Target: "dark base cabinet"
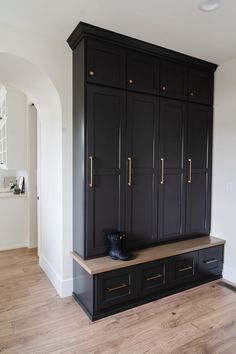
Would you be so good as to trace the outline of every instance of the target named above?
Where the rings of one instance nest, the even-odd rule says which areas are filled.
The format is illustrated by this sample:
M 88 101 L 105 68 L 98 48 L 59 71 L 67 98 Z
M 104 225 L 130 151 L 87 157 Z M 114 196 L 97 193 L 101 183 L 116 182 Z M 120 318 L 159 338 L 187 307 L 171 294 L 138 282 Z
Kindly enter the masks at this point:
M 128 309 L 181 291 L 222 277 L 223 261 L 223 255 L 224 245 L 203 249 L 155 261 L 135 265 L 115 270 L 92 275 L 83 269 L 83 267 L 74 260 L 74 291 L 73 296 L 87 314 L 91 320 L 96 320 Z

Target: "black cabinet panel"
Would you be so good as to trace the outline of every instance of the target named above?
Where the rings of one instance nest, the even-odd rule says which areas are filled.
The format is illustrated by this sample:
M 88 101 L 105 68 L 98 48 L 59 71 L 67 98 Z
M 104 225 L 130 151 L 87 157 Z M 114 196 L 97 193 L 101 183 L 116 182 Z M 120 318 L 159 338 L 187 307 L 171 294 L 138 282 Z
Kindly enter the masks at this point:
M 210 161 L 209 150 L 211 147 L 211 138 L 212 122 L 213 108 L 201 105 L 193 104 L 189 104 L 188 119 L 188 156 L 192 161 L 192 169 L 208 169 Z
M 201 105 L 191 104 L 189 106 L 188 129 L 188 147 L 187 155 L 188 159 L 187 176 L 186 221 L 186 233 L 190 235 L 205 234 L 209 234 L 210 230 L 210 214 L 211 192 L 211 160 L 212 138 L 212 108 Z
M 158 99 L 152 96 L 147 96 L 139 94 L 129 93 L 127 96 L 127 130 L 126 189 L 126 226 L 125 230 L 128 235 L 128 245 L 133 248 L 148 245 L 157 241 L 156 219 L 157 211 L 157 197 L 156 174 L 156 147 L 158 116 Z
M 106 251 L 105 242 L 105 232 L 113 230 L 122 230 L 124 226 L 124 184 L 122 181 L 125 176 L 122 167 L 124 160 L 123 140 L 125 125 L 125 94 L 120 90 L 104 88 L 96 86 L 89 86 L 87 92 L 87 120 L 88 124 L 87 129 L 87 167 L 86 171 L 87 193 L 86 205 L 87 209 L 86 216 L 86 253 L 87 257 L 94 255 L 102 254 Z
M 127 213 L 126 228 L 128 236 L 127 245 L 132 248 L 136 248 L 140 246 L 144 246 L 156 242 L 156 233 L 155 216 L 153 212 L 153 205 L 155 201 L 154 181 L 152 176 L 143 174 L 138 175 L 137 172 L 133 178 L 132 185 L 132 191 L 128 192 Z
M 131 90 L 154 94 L 159 94 L 159 63 L 157 58 L 147 55 L 136 52 L 129 52 L 127 59 L 127 89 Z
M 192 253 L 188 253 L 178 256 L 174 257 L 170 259 L 170 285 L 173 286 L 184 284 L 184 283 L 193 281 L 197 278 L 198 266 L 198 252 L 190 252 Z
M 199 251 L 199 275 L 202 277 L 208 277 L 212 275 L 219 275 L 222 273 L 223 261 L 223 246 L 217 246 L 219 247 L 215 247 L 204 249 Z
M 192 172 L 192 180 L 191 184 L 188 184 L 187 189 L 186 217 L 186 233 L 189 235 L 198 235 L 200 234 L 205 235 L 209 234 L 209 197 L 210 193 L 208 185 L 209 185 L 208 178 L 208 172 Z
M 159 231 L 158 236 L 159 240 L 166 240 L 180 237 L 183 233 L 184 221 L 183 204 L 181 204 L 181 200 L 184 201 L 183 196 L 183 180 L 182 176 L 178 173 L 170 173 L 165 175 L 165 185 L 162 190 L 160 186 L 159 213 L 159 221 L 158 219 Z
M 138 295 L 141 296 L 153 293 L 153 292 L 160 291 L 168 286 L 168 276 L 169 278 L 168 269 L 168 262 L 164 260 L 160 260 L 162 261 L 155 261 L 140 265 L 137 269 L 137 287 Z
M 178 64 L 166 61 L 162 61 L 161 64 L 161 73 L 160 88 L 160 92 L 161 96 L 164 96 L 172 98 L 181 99 L 186 99 L 187 97 L 188 87 L 187 88 L 188 82 L 188 71 L 187 67 L 181 64 Z
M 197 70 L 193 70 L 191 69 L 189 73 L 189 100 L 193 102 L 196 102 L 211 105 L 213 104 L 213 74 Z
M 87 82 L 94 83 L 106 85 L 123 88 L 125 87 L 125 62 L 126 54 L 124 49 L 105 43 L 97 41 L 89 40 L 87 42 Z
M 95 279 L 96 287 L 96 301 L 95 308 L 98 312 L 101 308 L 102 309 L 106 308 L 126 302 L 132 299 L 136 295 L 136 291 L 135 272 L 133 267 L 124 269 L 108 272 L 97 275 Z
M 184 229 L 185 221 L 184 217 L 185 211 L 185 197 L 184 174 L 185 174 L 184 155 L 185 131 L 187 108 L 185 103 L 167 99 L 161 99 L 160 104 L 160 127 L 159 132 L 160 136 L 159 141 L 159 161 L 160 165 L 159 182 L 159 206 L 158 211 L 159 215 L 158 222 L 158 240 L 164 240 L 179 237 L 184 233 Z

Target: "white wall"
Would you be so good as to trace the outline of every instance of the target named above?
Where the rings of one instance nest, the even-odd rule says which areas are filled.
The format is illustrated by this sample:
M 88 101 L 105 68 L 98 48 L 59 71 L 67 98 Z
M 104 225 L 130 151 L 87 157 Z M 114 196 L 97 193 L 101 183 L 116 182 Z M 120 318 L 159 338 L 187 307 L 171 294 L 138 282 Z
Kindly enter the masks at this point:
M 41 149 L 39 153 L 40 157 L 39 165 L 41 166 L 39 173 L 40 184 L 39 188 L 40 200 L 38 205 L 41 223 L 40 251 L 39 249 L 40 264 L 62 296 L 70 295 L 72 290 L 72 261 L 70 255 L 72 247 L 72 53 L 66 42 L 29 32 L 4 24 L 0 24 L 0 76 L 4 82 L 12 84 L 24 92 L 36 106 L 40 123 Z
M 0 233 L 0 251 L 22 247 L 27 247 L 28 229 L 28 224 L 27 220 L 28 214 L 28 200 L 26 196 L 22 196 L 6 195 L 0 194 L 0 226 L 1 224 Z
M 7 108 L 7 165 L 8 169 L 15 170 L 27 170 L 27 99 L 26 95 L 22 92 L 11 86 L 4 84 L 7 90 L 6 102 Z
M 235 59 L 220 65 L 216 72 L 215 79 L 214 129 L 213 146 L 213 179 L 212 202 L 212 235 L 221 237 L 226 240 L 224 272 L 224 276 L 228 281 L 236 282 L 236 240 L 235 229 L 236 207 L 236 59 Z
M 16 175 L 16 171 L 14 170 L 6 170 L 0 169 L 0 188 L 3 188 L 4 186 L 4 178 L 8 176 L 11 177 L 17 176 Z

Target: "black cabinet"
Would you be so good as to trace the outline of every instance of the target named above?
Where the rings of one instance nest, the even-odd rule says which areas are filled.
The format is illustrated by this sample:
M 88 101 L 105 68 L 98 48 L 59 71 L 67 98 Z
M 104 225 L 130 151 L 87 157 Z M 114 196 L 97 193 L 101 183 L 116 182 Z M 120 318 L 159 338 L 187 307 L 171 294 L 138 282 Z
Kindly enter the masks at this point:
M 188 112 L 188 131 L 187 154 L 187 161 L 188 165 L 187 170 L 187 187 L 186 210 L 186 233 L 189 235 L 209 234 L 210 230 L 210 215 L 211 193 L 211 176 L 212 142 L 212 117 L 213 113 L 211 107 L 195 104 L 190 104 Z
M 189 93 L 188 91 L 189 99 L 190 101 L 210 105 L 214 104 L 213 103 L 213 75 L 210 73 L 198 70 L 190 69 L 189 74 Z
M 74 250 L 84 258 L 99 256 L 107 252 L 105 237 L 107 232 L 121 231 L 127 234 L 128 247 L 135 249 L 190 236 L 208 235 L 210 231 L 212 125 L 213 80 L 216 65 L 92 26 L 81 23 L 68 40 L 73 50 L 73 169 L 73 196 Z
M 129 247 L 134 248 L 142 246 L 146 246 L 157 242 L 157 225 L 156 221 L 157 215 L 157 183 L 156 179 L 157 173 L 157 139 L 158 119 L 159 113 L 158 106 L 158 98 L 151 96 L 134 93 L 127 93 L 127 129 L 126 140 L 127 144 L 126 157 L 126 221 L 125 230 L 128 236 L 127 239 Z
M 136 293 L 136 282 L 134 268 L 129 267 L 121 270 L 116 270 L 111 272 L 107 272 L 97 275 L 95 279 L 96 287 L 96 303 L 95 308 L 97 311 L 126 302 L 130 300 L 135 297 Z
M 105 88 L 97 86 L 88 86 L 87 93 L 87 136 L 86 175 L 86 256 L 102 254 L 106 251 L 104 239 L 106 232 L 113 230 L 123 230 L 124 226 L 124 191 L 122 187 L 124 184 L 124 169 L 122 166 L 124 159 L 124 144 L 123 140 L 125 125 L 125 92 L 115 89 Z
M 186 103 L 179 101 L 167 99 L 160 99 L 160 106 L 159 151 L 159 186 L 158 231 L 159 240 L 163 240 L 162 241 L 179 237 L 184 234 L 185 230 L 185 149 L 187 108 Z
M 205 249 L 199 251 L 199 275 L 202 277 L 207 277 L 215 275 L 219 275 L 222 273 L 223 257 L 223 247 L 214 247 Z
M 106 254 L 107 250 L 105 239 L 106 233 L 117 231 L 126 233 L 128 245 L 131 249 L 143 248 L 152 245 L 194 236 L 210 235 L 211 189 L 212 117 L 214 71 L 217 65 L 84 23 L 80 23 L 69 37 L 68 42 L 73 52 L 73 249 L 83 258 L 93 258 Z M 99 318 L 163 294 L 170 288 L 171 292 L 193 283 L 199 279 L 207 279 L 221 276 L 222 268 L 222 252 L 216 248 L 208 251 L 191 252 L 192 248 L 183 255 L 172 257 L 111 272 L 93 275 L 74 266 L 74 291 L 81 304 L 93 318 Z
M 151 94 L 159 94 L 159 63 L 156 57 L 147 55 L 137 52 L 128 52 L 127 61 L 127 89 L 135 91 L 138 91 Z
M 188 70 L 187 66 L 180 64 L 175 63 L 166 61 L 161 61 L 161 68 L 160 91 L 160 95 L 162 96 L 179 99 L 186 100 L 188 91 Z
M 165 259 L 160 261 L 155 261 L 140 265 L 137 269 L 137 290 L 139 296 L 143 296 L 154 293 L 154 292 L 163 290 L 168 287 L 169 276 L 169 272 L 168 263 Z
M 175 286 L 184 284 L 188 282 L 191 282 L 197 278 L 198 256 L 198 252 L 190 252 L 192 253 L 187 253 L 179 256 L 173 257 L 170 261 L 170 282 L 171 286 Z
M 91 83 L 106 85 L 123 88 L 125 87 L 125 66 L 126 56 L 124 49 L 99 41 L 95 40 L 87 40 L 87 66 L 86 70 L 87 74 L 87 81 Z

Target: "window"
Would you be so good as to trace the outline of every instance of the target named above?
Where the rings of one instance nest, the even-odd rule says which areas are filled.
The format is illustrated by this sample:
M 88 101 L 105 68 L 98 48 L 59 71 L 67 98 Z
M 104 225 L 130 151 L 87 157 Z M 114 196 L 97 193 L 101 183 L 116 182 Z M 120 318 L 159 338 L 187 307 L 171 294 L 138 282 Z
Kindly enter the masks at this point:
M 7 92 L 5 87 L 2 85 L 0 85 L 0 168 L 5 169 L 7 168 L 7 121 L 6 102 L 6 96 Z

